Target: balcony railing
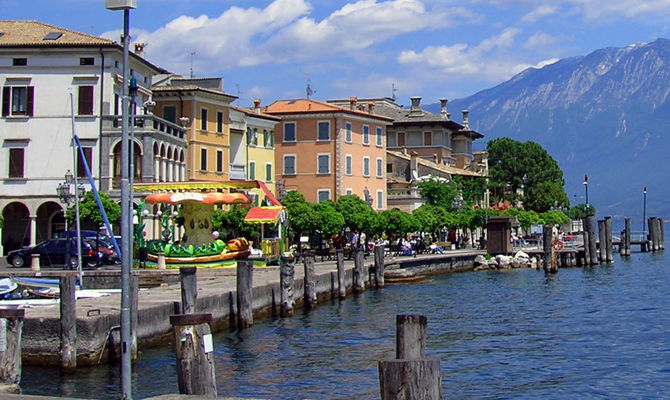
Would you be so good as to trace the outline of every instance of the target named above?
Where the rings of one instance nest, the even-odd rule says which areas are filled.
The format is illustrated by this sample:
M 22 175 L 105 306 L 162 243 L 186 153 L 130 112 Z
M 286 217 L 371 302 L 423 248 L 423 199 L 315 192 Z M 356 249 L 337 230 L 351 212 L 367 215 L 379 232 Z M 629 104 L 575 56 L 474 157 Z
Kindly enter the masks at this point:
M 171 122 L 151 114 L 143 114 L 141 115 L 136 115 L 134 124 L 136 137 L 139 134 L 161 134 L 185 141 L 186 129 L 177 124 Z M 121 125 L 122 117 L 119 115 L 108 115 L 103 117 L 103 133 L 121 133 Z

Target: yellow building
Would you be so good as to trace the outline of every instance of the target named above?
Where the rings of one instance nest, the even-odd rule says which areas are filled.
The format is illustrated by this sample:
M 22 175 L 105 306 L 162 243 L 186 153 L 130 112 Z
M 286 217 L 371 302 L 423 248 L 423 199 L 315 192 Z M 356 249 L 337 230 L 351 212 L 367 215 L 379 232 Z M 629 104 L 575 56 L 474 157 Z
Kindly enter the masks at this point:
M 231 160 L 236 158 L 236 154 L 231 153 L 229 123 L 230 103 L 237 98 L 222 91 L 222 78 L 208 78 L 192 79 L 170 76 L 153 86 L 153 98 L 156 103 L 155 113 L 168 121 L 178 123 L 186 128 L 187 136 L 186 175 L 184 181 L 230 181 Z

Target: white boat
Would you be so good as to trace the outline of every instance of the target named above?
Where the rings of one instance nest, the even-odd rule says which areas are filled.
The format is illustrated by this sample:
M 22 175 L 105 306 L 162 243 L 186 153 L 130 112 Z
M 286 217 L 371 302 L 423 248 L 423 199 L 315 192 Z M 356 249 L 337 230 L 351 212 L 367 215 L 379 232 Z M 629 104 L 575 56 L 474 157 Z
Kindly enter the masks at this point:
M 13 291 L 18 287 L 18 284 L 11 279 L 9 278 L 2 278 L 4 279 L 0 279 L 0 297 Z

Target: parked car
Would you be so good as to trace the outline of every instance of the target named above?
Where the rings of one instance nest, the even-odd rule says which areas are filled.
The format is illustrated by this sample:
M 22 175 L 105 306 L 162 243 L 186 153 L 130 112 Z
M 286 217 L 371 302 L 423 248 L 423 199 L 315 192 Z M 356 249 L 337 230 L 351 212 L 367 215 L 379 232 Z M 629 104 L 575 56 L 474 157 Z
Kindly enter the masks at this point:
M 106 264 L 104 265 L 114 264 L 118 264 L 121 262 L 119 257 L 113 246 L 112 242 L 110 238 L 105 236 L 98 236 L 97 241 L 95 237 L 87 237 L 83 239 L 90 243 L 92 247 L 95 247 L 97 242 L 98 251 L 101 255 L 100 264 Z
M 67 247 L 67 239 L 63 238 L 57 238 L 44 241 L 32 247 L 27 246 L 16 250 L 10 251 L 7 256 L 8 263 L 14 267 L 19 267 L 30 266 L 31 262 L 32 254 L 39 254 L 40 265 L 44 266 L 65 265 L 66 261 Z M 102 259 L 103 255 L 95 249 L 95 245 L 82 238 L 81 245 L 82 266 L 92 267 L 96 266 L 99 258 Z M 70 238 L 69 252 L 70 254 L 70 263 L 69 268 L 76 269 L 78 261 L 76 238 Z

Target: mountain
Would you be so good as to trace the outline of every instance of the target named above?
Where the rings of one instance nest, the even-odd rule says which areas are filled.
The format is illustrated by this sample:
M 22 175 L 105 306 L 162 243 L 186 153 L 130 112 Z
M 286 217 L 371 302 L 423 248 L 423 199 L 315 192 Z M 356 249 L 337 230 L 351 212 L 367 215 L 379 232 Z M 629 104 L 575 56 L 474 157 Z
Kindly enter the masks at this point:
M 572 204 L 585 202 L 584 174 L 588 174 L 588 201 L 598 209 L 598 216 L 631 217 L 634 230 L 642 230 L 643 200 L 643 187 L 647 186 L 646 216 L 670 217 L 670 183 L 669 179 L 670 123 L 670 40 L 660 39 L 647 44 L 637 44 L 622 48 L 604 48 L 583 56 L 567 58 L 539 69 L 528 69 L 499 85 L 466 98 L 449 102 L 450 111 L 470 109 L 470 127 L 485 135 L 484 141 L 506 136 L 519 141 L 533 140 L 543 146 L 557 161 L 564 172 L 566 192 Z M 425 107 L 439 112 L 438 104 Z

